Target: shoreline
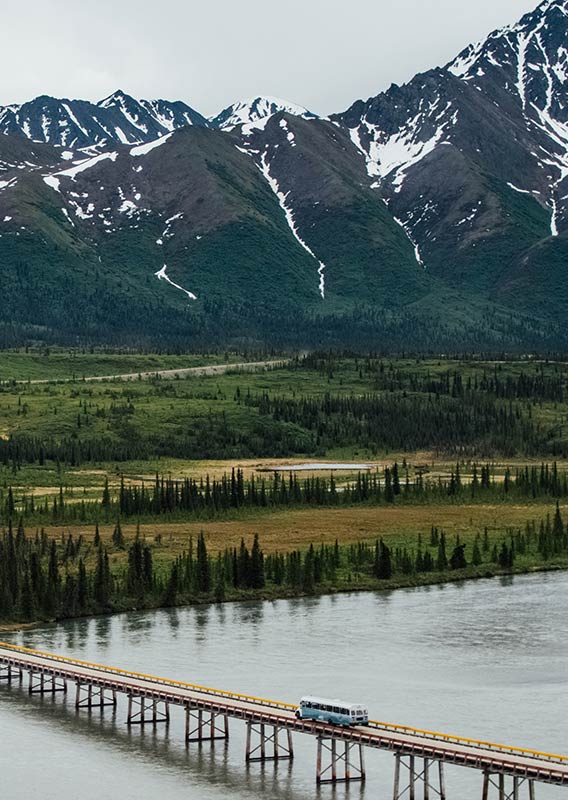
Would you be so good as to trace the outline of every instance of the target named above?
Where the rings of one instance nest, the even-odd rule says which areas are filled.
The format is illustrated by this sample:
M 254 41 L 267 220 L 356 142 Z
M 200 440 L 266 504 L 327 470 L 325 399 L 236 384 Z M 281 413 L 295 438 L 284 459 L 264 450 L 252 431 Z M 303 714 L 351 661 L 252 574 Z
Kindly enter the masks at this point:
M 209 596 L 198 598 L 186 599 L 173 605 L 158 604 L 132 605 L 114 609 L 107 613 L 39 620 L 28 622 L 0 622 L 0 634 L 12 634 L 69 621 L 98 619 L 138 611 L 151 611 L 245 602 L 265 602 L 278 600 L 312 598 L 360 592 L 392 592 L 400 590 L 465 583 L 496 578 L 556 572 L 568 572 L 568 563 L 562 564 L 528 566 L 509 569 L 494 568 L 470 568 L 452 573 L 425 573 L 382 581 L 379 585 L 377 580 L 369 580 L 346 582 L 336 586 L 324 586 L 309 593 L 301 591 L 276 591 L 266 590 L 234 592 L 225 598 L 217 600 Z

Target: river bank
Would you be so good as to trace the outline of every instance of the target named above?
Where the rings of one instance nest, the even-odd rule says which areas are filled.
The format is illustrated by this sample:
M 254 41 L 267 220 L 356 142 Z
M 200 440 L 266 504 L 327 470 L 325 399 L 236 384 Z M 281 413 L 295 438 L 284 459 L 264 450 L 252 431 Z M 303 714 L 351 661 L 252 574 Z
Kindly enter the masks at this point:
M 495 578 L 568 571 L 568 558 L 557 562 L 544 564 L 526 565 L 504 569 L 486 565 L 448 572 L 425 573 L 403 576 L 397 576 L 387 580 L 364 579 L 360 576 L 330 585 L 322 585 L 310 592 L 294 589 L 290 587 L 268 587 L 258 590 L 243 590 L 227 591 L 224 597 L 202 596 L 181 597 L 174 603 L 153 602 L 135 603 L 118 603 L 106 612 L 101 614 L 81 614 L 71 617 L 48 618 L 25 622 L 0 620 L 0 633 L 14 633 L 40 628 L 47 624 L 61 623 L 72 620 L 85 620 L 113 616 L 130 612 L 165 610 L 238 603 L 317 598 L 355 593 L 392 593 L 400 590 L 466 583 Z

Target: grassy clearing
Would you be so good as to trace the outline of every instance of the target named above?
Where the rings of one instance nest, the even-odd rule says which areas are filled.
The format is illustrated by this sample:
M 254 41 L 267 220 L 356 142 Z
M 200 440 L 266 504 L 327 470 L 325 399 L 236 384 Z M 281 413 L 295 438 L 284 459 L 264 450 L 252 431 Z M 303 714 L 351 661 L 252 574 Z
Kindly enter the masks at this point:
M 444 531 L 451 542 L 458 534 L 462 541 L 471 544 L 476 535 L 487 528 L 490 536 L 500 538 L 508 527 L 523 527 L 527 520 L 539 521 L 543 516 L 554 511 L 553 505 L 549 502 L 545 504 L 507 506 L 499 505 L 445 505 L 385 507 L 359 507 L 290 510 L 268 513 L 248 514 L 237 519 L 193 522 L 160 522 L 121 525 L 127 542 L 131 542 L 138 532 L 149 542 L 155 542 L 157 536 L 161 541 L 155 548 L 155 556 L 169 561 L 188 548 L 190 536 L 195 540 L 203 530 L 209 552 L 217 553 L 228 547 L 238 547 L 242 537 L 250 548 L 255 533 L 259 534 L 263 550 L 267 553 L 306 549 L 309 545 L 332 544 L 337 540 L 342 545 L 363 541 L 370 542 L 382 537 L 391 546 L 416 546 L 419 534 L 426 540 L 433 525 Z M 46 531 L 50 537 L 71 533 L 75 536 L 82 534 L 86 541 L 91 541 L 94 536 L 95 528 L 91 526 L 48 526 Z M 100 525 L 100 532 L 103 542 L 110 544 L 114 524 Z M 561 508 L 568 517 L 568 505 Z

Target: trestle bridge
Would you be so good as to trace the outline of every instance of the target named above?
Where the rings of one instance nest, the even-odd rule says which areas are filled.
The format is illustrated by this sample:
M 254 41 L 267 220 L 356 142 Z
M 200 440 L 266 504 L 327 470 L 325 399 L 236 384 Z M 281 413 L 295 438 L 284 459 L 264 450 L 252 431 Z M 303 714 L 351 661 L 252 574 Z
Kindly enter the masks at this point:
M 296 718 L 294 705 L 195 685 L 100 665 L 0 642 L 0 681 L 23 683 L 26 675 L 30 694 L 67 693 L 70 686 L 75 688 L 75 705 L 77 709 L 116 707 L 118 694 L 125 695 L 128 701 L 127 726 L 169 724 L 171 706 L 179 706 L 185 711 L 185 738 L 188 743 L 229 739 L 229 719 L 242 720 L 246 726 L 246 762 L 292 759 L 294 754 L 293 733 L 311 735 L 317 742 L 316 780 L 318 784 L 365 780 L 364 748 L 385 750 L 395 754 L 393 800 L 421 800 L 446 799 L 444 765 L 453 764 L 479 771 L 482 800 L 518 800 L 522 797 L 534 800 L 536 783 L 568 786 L 568 757 L 374 721 L 365 726 L 347 728 Z

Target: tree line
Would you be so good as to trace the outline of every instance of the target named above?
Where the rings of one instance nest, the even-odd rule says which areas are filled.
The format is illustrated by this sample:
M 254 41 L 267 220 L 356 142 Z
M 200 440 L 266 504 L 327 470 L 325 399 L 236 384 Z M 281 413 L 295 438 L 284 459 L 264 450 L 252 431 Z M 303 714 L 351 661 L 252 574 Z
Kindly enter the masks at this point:
M 424 469 L 417 468 L 411 475 L 407 465 L 395 463 L 381 471 L 360 472 L 355 479 L 339 486 L 332 472 L 329 477 L 316 476 L 301 478 L 296 473 L 282 474 L 275 472 L 265 477 L 252 476 L 246 480 L 242 470 L 235 469 L 219 478 L 186 479 L 178 480 L 157 476 L 152 483 L 128 484 L 122 478 L 118 491 L 111 490 L 107 479 L 99 499 L 88 500 L 77 498 L 60 486 L 58 493 L 50 497 L 38 498 L 10 487 L 0 490 L 0 521 L 7 523 L 21 518 L 39 524 L 85 522 L 113 522 L 118 519 L 173 517 L 183 519 L 209 519 L 249 509 L 299 508 L 304 507 L 344 507 L 363 504 L 369 505 L 447 503 L 486 501 L 501 502 L 542 498 L 568 498 L 568 472 L 553 464 L 529 465 L 506 471 L 502 477 L 497 477 L 491 464 L 473 464 L 467 478 L 462 477 L 463 466 L 458 462 L 448 478 L 430 478 Z
M 144 607 L 166 607 L 180 604 L 252 597 L 297 595 L 341 588 L 369 588 L 437 579 L 442 580 L 451 573 L 460 576 L 485 574 L 487 570 L 511 571 L 522 557 L 531 564 L 562 563 L 568 556 L 568 530 L 557 503 L 554 515 L 548 515 L 537 524 L 531 520 L 523 528 L 510 528 L 498 537 L 485 530 L 476 535 L 471 549 L 457 536 L 450 540 L 444 531 L 433 525 L 428 537 L 418 536 L 414 545 L 391 546 L 383 539 L 346 545 L 310 544 L 306 549 L 264 554 L 258 533 L 249 548 L 243 539 L 238 547 L 229 547 L 216 554 L 209 553 L 203 532 L 195 542 L 190 538 L 186 549 L 166 566 L 155 566 L 154 554 L 160 547 L 159 537 L 150 543 L 137 534 L 133 541 L 126 543 L 120 523 L 116 524 L 110 542 L 103 542 L 97 525 L 92 541 L 71 533 L 55 538 L 47 536 L 44 530 L 28 536 L 21 520 L 15 529 L 10 524 L 0 538 L 0 619 L 23 621 L 67 618 Z M 117 554 L 123 555 L 115 565 Z
M 495 363 L 491 366 L 477 363 L 478 359 L 471 357 L 462 359 L 457 367 L 443 369 L 441 360 L 438 370 L 424 369 L 422 357 L 414 357 L 414 370 L 410 364 L 402 364 L 397 360 L 371 355 L 363 357 L 347 353 L 343 358 L 352 361 L 356 373 L 361 378 L 369 379 L 374 391 L 422 393 L 429 395 L 446 395 L 456 398 L 469 397 L 480 392 L 498 399 L 558 402 L 564 402 L 568 396 L 568 365 L 562 361 L 563 355 L 552 356 L 554 361 L 534 365 L 530 371 L 521 367 L 519 371 L 510 372 L 511 366 L 507 363 L 513 357 L 502 354 L 503 363 Z M 310 353 L 296 363 L 296 367 L 301 370 L 317 370 L 324 378 L 336 374 L 341 365 L 342 355 L 333 352 L 323 353 Z M 496 357 L 487 355 L 485 360 L 490 361 Z

